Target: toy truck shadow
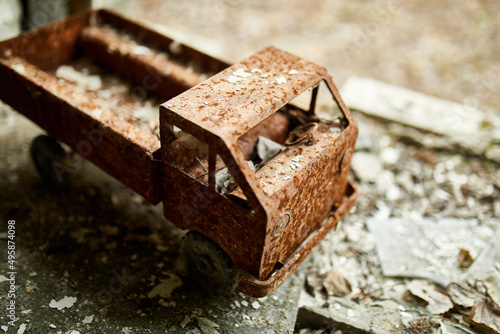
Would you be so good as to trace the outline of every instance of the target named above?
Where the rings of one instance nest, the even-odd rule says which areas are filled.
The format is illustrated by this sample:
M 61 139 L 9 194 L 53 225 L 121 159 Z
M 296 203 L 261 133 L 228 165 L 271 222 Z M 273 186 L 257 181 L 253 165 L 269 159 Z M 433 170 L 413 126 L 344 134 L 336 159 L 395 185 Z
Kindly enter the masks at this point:
M 73 17 L 0 43 L 0 98 L 46 130 L 49 135 L 35 138 L 31 150 L 34 164 L 45 179 L 56 184 L 63 182 L 69 173 L 68 157 L 57 141 L 63 142 L 152 203 L 163 203 L 165 217 L 179 227 L 190 231 L 183 240 L 182 248 L 190 274 L 207 290 L 218 294 L 237 288 L 248 295 L 258 297 L 267 295 L 287 277 L 351 208 L 357 195 L 356 186 L 348 180 L 351 159 L 357 134 L 357 125 L 342 101 L 332 80 L 324 68 L 273 47 L 269 47 L 232 66 L 220 61 L 107 11 L 101 10 Z

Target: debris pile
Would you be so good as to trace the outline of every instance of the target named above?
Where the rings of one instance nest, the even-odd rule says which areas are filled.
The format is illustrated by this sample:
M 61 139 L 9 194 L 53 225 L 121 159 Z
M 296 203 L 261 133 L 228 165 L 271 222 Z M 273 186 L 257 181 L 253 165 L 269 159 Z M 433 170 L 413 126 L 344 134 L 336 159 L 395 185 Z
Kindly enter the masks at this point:
M 359 185 L 360 194 L 355 210 L 343 220 L 337 231 L 328 235 L 312 255 L 312 263 L 308 270 L 305 289 L 301 295 L 296 331 L 302 334 L 343 332 L 364 333 L 472 333 L 478 332 L 495 333 L 500 332 L 500 228 L 500 170 L 498 164 L 482 153 L 470 155 L 469 150 L 457 150 L 455 138 L 446 134 L 426 132 L 402 124 L 401 119 L 385 117 L 386 105 L 369 104 L 383 110 L 377 113 L 365 110 L 355 115 L 360 128 L 358 141 L 352 163 L 352 175 Z M 369 101 L 381 100 L 380 96 L 371 95 Z M 422 119 L 429 115 L 420 111 Z M 347 93 L 348 106 L 352 100 Z M 377 116 L 373 119 L 365 114 Z M 384 95 L 389 100 L 391 95 Z

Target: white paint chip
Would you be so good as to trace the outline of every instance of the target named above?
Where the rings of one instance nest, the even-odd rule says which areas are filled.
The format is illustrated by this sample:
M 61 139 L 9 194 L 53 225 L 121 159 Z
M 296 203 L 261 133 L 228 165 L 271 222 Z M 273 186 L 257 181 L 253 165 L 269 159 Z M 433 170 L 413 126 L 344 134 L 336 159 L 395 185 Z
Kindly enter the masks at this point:
M 98 119 L 100 118 L 103 112 L 103 110 L 98 108 L 96 108 L 92 110 L 92 116 Z
M 77 301 L 77 297 L 71 297 L 65 296 L 64 298 L 58 301 L 55 301 L 53 298 L 49 304 L 49 307 L 54 308 L 58 308 L 56 309 L 61 310 L 65 308 L 69 308 L 73 306 L 76 302 Z
M 276 81 L 279 85 L 284 84 L 286 83 L 286 79 L 282 76 L 281 76 L 277 78 L 276 77 Z
M 23 334 L 25 332 L 26 328 L 26 324 L 21 324 L 19 327 L 19 328 L 17 332 L 17 334 Z
M 237 76 L 232 75 L 226 80 L 230 83 L 236 83 L 242 81 L 242 78 L 241 77 L 237 77 Z
M 237 71 L 233 72 L 233 76 L 244 78 L 250 77 L 252 74 L 247 72 L 242 68 L 238 69 Z
M 24 65 L 20 64 L 12 64 L 11 67 L 17 72 L 21 74 L 25 74 L 26 71 Z
M 150 53 L 151 51 L 150 49 L 144 46 L 138 45 L 134 47 L 133 48 L 132 52 L 137 55 L 145 55 Z

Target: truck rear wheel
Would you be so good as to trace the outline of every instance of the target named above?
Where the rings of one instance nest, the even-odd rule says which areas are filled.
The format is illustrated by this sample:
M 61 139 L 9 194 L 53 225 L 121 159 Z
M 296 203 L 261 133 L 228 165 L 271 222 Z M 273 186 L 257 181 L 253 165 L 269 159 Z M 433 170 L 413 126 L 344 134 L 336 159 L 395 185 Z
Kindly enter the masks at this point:
M 182 250 L 189 275 L 203 290 L 213 295 L 218 295 L 227 294 L 235 290 L 238 284 L 240 276 L 240 271 L 233 263 L 229 256 L 224 251 L 224 250 L 209 238 L 200 233 L 191 231 L 186 234 L 182 240 Z
M 66 184 L 70 180 L 67 173 L 69 168 L 66 165 L 66 160 L 67 154 L 60 144 L 57 141 L 50 137 L 45 135 L 40 135 L 32 141 L 30 149 L 30 154 L 33 162 L 40 176 L 48 183 L 55 186 L 61 186 Z

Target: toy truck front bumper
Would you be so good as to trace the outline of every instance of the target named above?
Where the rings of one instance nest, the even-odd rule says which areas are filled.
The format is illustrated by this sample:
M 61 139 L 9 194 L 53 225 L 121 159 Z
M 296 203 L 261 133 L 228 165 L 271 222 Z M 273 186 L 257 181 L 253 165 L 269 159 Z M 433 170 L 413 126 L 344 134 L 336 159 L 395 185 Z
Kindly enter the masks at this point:
M 357 186 L 353 181 L 349 180 L 345 195 L 343 200 L 339 207 L 333 209 L 322 225 L 307 239 L 303 243 L 298 249 L 285 263 L 283 267 L 273 273 L 269 279 L 265 280 L 259 280 L 250 275 L 244 275 L 240 281 L 238 286 L 238 290 L 250 296 L 258 298 L 266 296 L 276 288 L 286 279 L 325 237 L 332 229 L 335 229 L 338 223 L 350 210 L 353 206 L 358 195 Z

